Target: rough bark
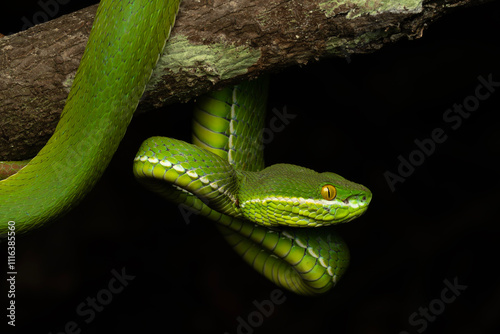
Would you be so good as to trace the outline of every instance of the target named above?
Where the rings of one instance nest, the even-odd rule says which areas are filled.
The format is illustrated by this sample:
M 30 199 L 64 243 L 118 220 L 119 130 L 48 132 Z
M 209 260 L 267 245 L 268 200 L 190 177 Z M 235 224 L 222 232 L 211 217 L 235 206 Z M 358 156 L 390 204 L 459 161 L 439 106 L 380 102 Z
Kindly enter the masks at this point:
M 323 1 L 263 0 L 184 0 L 171 38 L 148 87 L 138 110 L 143 111 L 180 101 L 184 101 L 218 87 L 297 64 L 302 64 L 332 56 L 347 57 L 351 54 L 370 52 L 402 38 L 419 39 L 428 25 L 454 8 L 486 2 L 469 0 L 396 0 L 392 1 L 364 0 Z M 96 10 L 96 5 L 88 8 L 0 39 L 0 136 L 0 160 L 24 159 L 35 155 L 48 139 L 56 125 L 84 49 Z

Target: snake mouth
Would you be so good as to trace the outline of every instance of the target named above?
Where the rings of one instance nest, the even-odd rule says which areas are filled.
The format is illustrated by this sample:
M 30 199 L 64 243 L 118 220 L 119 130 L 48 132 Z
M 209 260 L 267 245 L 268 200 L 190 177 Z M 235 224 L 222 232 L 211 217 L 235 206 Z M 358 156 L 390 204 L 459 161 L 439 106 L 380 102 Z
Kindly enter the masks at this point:
M 331 225 L 348 222 L 362 215 L 366 210 L 372 199 L 372 193 L 365 187 L 361 185 L 348 188 L 334 198 L 330 200 L 324 198 L 310 197 L 295 197 L 268 195 L 248 199 L 239 202 L 239 207 L 243 216 L 247 219 L 261 225 L 270 226 L 309 227 L 315 227 Z
M 366 211 L 372 199 L 372 195 L 370 191 L 360 194 L 351 195 L 342 200 L 337 201 L 336 205 L 325 206 L 324 209 L 329 211 L 331 214 L 326 216 L 322 225 L 329 225 L 348 222 L 364 214 Z
M 352 195 L 348 197 L 342 201 L 346 206 L 355 212 L 361 210 L 362 212 L 366 211 L 371 201 L 372 197 L 372 196 L 371 192 L 370 192 L 362 194 Z
M 371 194 L 368 196 L 364 194 L 362 195 L 356 195 L 350 196 L 343 200 L 342 202 L 347 205 L 349 205 L 353 203 L 352 207 L 361 206 L 368 206 L 371 200 Z
M 348 222 L 362 215 L 366 211 L 371 200 L 371 192 L 362 192 L 364 193 L 351 195 L 344 199 L 338 198 L 331 201 L 314 199 L 296 198 L 271 197 L 263 199 L 253 199 L 242 204 L 242 209 L 248 213 L 247 219 L 266 226 L 312 227 L 316 227 L 325 226 Z M 246 207 L 252 206 L 250 210 Z

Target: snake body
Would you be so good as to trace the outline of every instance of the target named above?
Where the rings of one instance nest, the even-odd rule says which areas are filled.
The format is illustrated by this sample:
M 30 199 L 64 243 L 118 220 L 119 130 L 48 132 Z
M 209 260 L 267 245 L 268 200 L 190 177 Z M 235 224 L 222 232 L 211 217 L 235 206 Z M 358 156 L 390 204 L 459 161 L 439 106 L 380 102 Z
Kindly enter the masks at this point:
M 179 1 L 165 0 L 153 0 L 117 1 L 101 1 L 87 45 L 60 120 L 53 135 L 48 142 L 29 164 L 16 174 L 0 182 L 0 234 L 6 233 L 8 221 L 16 221 L 16 232 L 23 232 L 48 222 L 68 211 L 86 195 L 105 170 L 125 132 L 168 37 L 178 9 Z
M 280 164 L 265 168 L 259 136 L 263 125 L 267 82 L 263 79 L 258 82 L 247 83 L 212 93 L 197 104 L 193 128 L 193 145 L 175 139 L 155 137 L 148 140 L 141 146 L 134 163 L 134 173 L 148 187 L 175 202 L 188 206 L 215 221 L 226 239 L 243 258 L 257 270 L 280 286 L 301 294 L 311 295 L 328 291 L 338 280 L 348 264 L 348 250 L 341 238 L 334 234 L 326 234 L 317 229 L 296 229 L 292 227 L 313 227 L 349 221 L 364 213 L 371 199 L 370 190 L 332 173 L 319 173 L 299 166 Z M 59 123 L 54 134 L 43 149 L 19 172 L 0 182 L 0 234 L 6 234 L 9 221 L 16 221 L 16 232 L 23 232 L 43 225 L 68 211 L 89 191 L 104 171 L 125 132 L 173 25 L 179 4 L 176 0 L 137 0 L 133 1 L 103 0 L 100 4 L 88 43 Z
M 232 247 L 256 270 L 279 286 L 299 294 L 314 295 L 326 292 L 333 287 L 343 274 L 349 262 L 349 252 L 347 246 L 337 234 L 319 229 L 298 229 L 293 227 L 314 227 L 350 221 L 364 213 L 371 198 L 371 193 L 366 187 L 349 181 L 334 173 L 319 173 L 303 167 L 287 164 L 278 164 L 265 168 L 260 137 L 264 120 L 267 84 L 266 79 L 260 79 L 211 93 L 200 99 L 195 108 L 193 126 L 193 145 L 173 138 L 153 137 L 144 142 L 135 158 L 134 173 L 140 181 L 169 200 L 187 206 L 217 222 L 219 228 Z

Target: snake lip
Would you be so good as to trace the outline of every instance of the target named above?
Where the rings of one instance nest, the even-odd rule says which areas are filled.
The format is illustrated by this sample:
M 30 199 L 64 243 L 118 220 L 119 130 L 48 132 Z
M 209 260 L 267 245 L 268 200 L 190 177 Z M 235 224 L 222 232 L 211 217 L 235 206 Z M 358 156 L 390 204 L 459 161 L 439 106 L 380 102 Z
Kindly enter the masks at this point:
M 351 200 L 353 200 L 358 203 L 359 206 L 367 207 L 369 204 L 372 198 L 371 193 L 367 194 L 357 194 L 351 195 L 346 198 L 342 201 L 344 204 L 349 205 Z

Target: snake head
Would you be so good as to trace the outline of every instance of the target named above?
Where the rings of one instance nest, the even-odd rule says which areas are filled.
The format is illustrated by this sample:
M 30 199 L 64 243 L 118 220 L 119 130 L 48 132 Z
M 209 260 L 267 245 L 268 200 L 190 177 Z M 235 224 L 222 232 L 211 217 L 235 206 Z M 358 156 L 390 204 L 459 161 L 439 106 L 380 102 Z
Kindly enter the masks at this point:
M 370 190 L 362 185 L 350 181 L 337 174 L 329 172 L 321 173 L 302 167 L 286 164 L 278 164 L 269 167 L 259 172 L 247 173 L 241 177 L 241 184 L 238 201 L 244 217 L 259 224 L 269 226 L 276 226 L 283 225 L 297 227 L 323 226 L 346 222 L 350 221 L 362 215 L 367 209 L 372 197 Z

